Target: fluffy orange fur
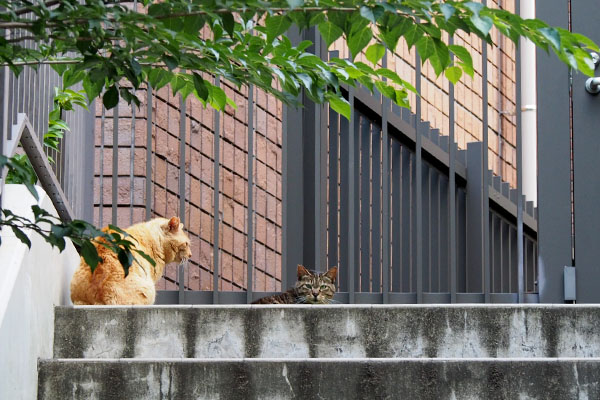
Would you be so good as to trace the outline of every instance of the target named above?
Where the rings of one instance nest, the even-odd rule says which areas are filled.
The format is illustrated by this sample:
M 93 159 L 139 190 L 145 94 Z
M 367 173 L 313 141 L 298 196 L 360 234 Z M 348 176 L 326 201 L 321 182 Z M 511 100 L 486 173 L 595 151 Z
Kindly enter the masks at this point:
M 136 257 L 137 261 L 131 265 L 128 276 L 125 277 L 123 268 L 118 259 L 117 254 L 102 246 L 96 245 L 98 253 L 102 260 L 97 266 L 93 274 L 83 258 L 71 281 L 71 299 L 75 305 L 148 305 L 154 304 L 156 293 L 155 284 L 162 275 L 166 264 L 173 262 L 180 262 L 191 257 L 189 237 L 183 232 L 183 225 L 176 216 L 169 220 L 164 218 L 158 218 L 129 227 L 124 230 L 137 240 L 136 248 L 146 253 L 156 261 L 155 267 L 140 256 Z

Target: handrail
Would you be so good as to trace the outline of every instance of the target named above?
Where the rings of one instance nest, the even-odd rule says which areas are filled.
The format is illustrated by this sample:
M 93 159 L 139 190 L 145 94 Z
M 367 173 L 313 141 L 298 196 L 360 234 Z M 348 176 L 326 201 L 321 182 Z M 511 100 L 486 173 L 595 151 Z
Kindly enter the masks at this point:
M 51 166 L 39 140 L 32 127 L 26 114 L 20 112 L 17 117 L 17 124 L 13 125 L 12 130 L 12 138 L 6 142 L 7 148 L 6 156 L 11 157 L 15 154 L 19 143 L 20 143 L 28 158 L 37 176 L 42 187 L 51 200 L 61 220 L 66 223 L 71 222 L 74 218 L 74 213 L 60 184 Z M 3 171 L 0 187 L 0 194 L 3 190 L 5 183 L 7 171 Z

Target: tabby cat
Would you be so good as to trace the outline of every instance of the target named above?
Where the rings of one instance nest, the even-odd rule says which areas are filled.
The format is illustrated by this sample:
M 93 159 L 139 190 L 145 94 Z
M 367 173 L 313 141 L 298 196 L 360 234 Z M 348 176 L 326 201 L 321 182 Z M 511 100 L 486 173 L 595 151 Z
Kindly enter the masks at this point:
M 153 266 L 139 255 L 129 269 L 129 275 L 125 277 L 123 268 L 118 259 L 117 254 L 100 245 L 95 245 L 101 260 L 92 274 L 90 268 L 81 257 L 80 267 L 75 272 L 71 281 L 71 299 L 75 305 L 150 305 L 154 303 L 156 293 L 155 284 L 162 275 L 166 264 L 173 262 L 182 262 L 191 257 L 190 240 L 183 230 L 183 225 L 176 216 L 170 219 L 158 218 L 129 227 L 124 230 L 137 240 L 136 247 L 154 259 L 157 265 Z M 108 228 L 104 228 L 105 232 L 109 232 Z
M 326 304 L 331 303 L 336 290 L 335 283 L 337 272 L 337 267 L 333 267 L 324 273 L 314 273 L 308 270 L 303 265 L 298 265 L 297 270 L 298 281 L 296 283 L 295 287 L 289 289 L 285 292 L 261 298 L 251 304 L 298 304 L 302 303 L 317 304 Z

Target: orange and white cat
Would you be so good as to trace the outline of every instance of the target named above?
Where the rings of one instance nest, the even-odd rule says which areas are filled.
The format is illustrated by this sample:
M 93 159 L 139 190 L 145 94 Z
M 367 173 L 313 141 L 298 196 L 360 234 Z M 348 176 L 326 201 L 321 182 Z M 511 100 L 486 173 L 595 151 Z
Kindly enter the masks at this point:
M 154 303 L 156 294 L 155 284 L 162 275 L 166 264 L 173 262 L 181 262 L 191 257 L 190 242 L 188 237 L 183 230 L 183 225 L 176 216 L 169 220 L 164 218 L 156 218 L 149 221 L 134 225 L 124 230 L 137 240 L 136 248 L 144 252 L 156 261 L 155 267 L 142 257 L 138 256 L 131 266 L 127 278 L 115 252 L 99 245 L 95 245 L 101 260 L 92 274 L 90 268 L 81 257 L 80 267 L 75 272 L 71 281 L 71 300 L 76 305 L 150 305 Z

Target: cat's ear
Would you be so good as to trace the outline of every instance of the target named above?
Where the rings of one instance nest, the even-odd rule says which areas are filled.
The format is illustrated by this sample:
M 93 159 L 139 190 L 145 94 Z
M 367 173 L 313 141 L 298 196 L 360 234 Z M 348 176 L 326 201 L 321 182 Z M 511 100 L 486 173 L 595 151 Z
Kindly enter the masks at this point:
M 331 279 L 332 282 L 335 282 L 337 275 L 337 267 L 331 267 L 324 275 Z
M 180 219 L 177 217 L 172 217 L 169 221 L 164 227 L 163 225 L 164 230 L 171 233 L 174 233 L 178 231 L 180 224 Z
M 298 280 L 299 280 L 303 277 L 311 274 L 304 266 L 300 265 L 298 265 L 297 268 L 297 272 Z

